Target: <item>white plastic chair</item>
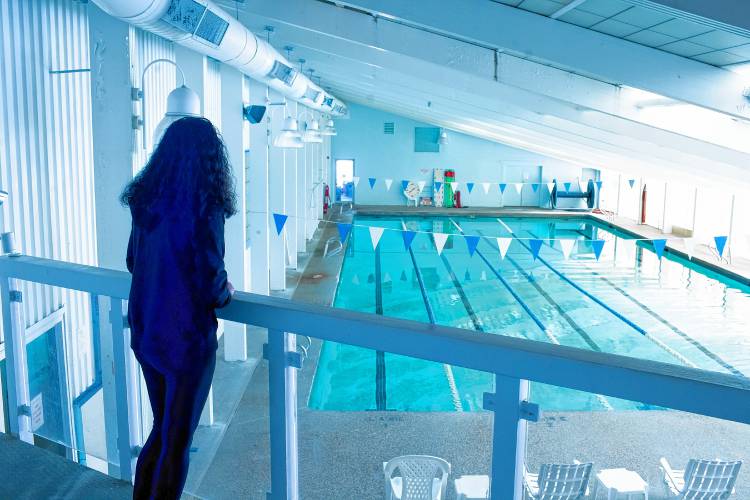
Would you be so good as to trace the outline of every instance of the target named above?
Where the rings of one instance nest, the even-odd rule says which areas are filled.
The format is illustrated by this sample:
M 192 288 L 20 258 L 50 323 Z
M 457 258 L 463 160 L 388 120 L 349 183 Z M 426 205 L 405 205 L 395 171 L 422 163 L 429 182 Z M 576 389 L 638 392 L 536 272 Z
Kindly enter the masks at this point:
M 672 498 L 688 500 L 727 500 L 733 492 L 742 461 L 701 460 L 697 459 L 690 459 L 685 470 L 674 470 L 663 456 L 660 460 L 660 468 L 663 473 L 663 478 Z
M 524 469 L 524 488 L 526 497 L 535 500 L 577 500 L 582 499 L 586 496 L 591 475 L 593 463 L 580 463 L 576 461 L 574 464 L 541 464 L 539 474 L 533 474 Z
M 394 458 L 382 464 L 385 478 L 386 500 L 445 500 L 447 482 L 452 466 L 446 461 L 437 457 L 422 455 L 407 455 Z

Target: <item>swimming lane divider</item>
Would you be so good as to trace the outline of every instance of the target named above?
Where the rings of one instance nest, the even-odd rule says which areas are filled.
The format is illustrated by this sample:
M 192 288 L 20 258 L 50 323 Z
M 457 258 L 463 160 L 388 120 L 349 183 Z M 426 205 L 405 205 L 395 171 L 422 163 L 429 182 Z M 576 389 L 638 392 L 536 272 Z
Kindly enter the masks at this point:
M 515 291 L 511 286 L 491 264 L 478 248 L 475 252 L 482 259 L 498 279 L 534 322 L 542 331 L 545 335 L 549 335 L 546 327 L 523 300 Z M 463 229 L 454 221 L 450 219 L 456 228 L 463 234 Z
M 375 397 L 377 410 L 382 411 L 387 410 L 386 376 L 385 353 L 382 351 L 376 351 L 376 369 L 375 382 L 376 388 Z M 382 280 L 381 259 L 380 246 L 378 245 L 375 250 L 375 298 L 376 314 L 383 316 Z
M 413 249 L 409 245 L 409 253 L 415 272 L 427 313 L 430 324 L 436 324 L 435 314 L 428 297 L 422 274 L 417 264 Z M 463 408 L 454 375 L 451 366 L 447 364 L 443 364 L 444 370 L 451 394 L 455 411 L 463 412 Z M 408 230 L 403 219 L 401 220 L 403 231 Z
M 618 312 L 601 300 L 587 291 L 564 274 L 556 269 L 540 256 L 537 256 L 537 260 L 543 264 L 564 281 L 581 293 L 599 305 L 626 324 L 641 334 L 646 336 L 647 332 L 635 323 Z M 498 218 L 497 220 L 510 231 L 511 236 L 531 254 L 533 254 L 530 248 L 519 239 L 502 220 Z

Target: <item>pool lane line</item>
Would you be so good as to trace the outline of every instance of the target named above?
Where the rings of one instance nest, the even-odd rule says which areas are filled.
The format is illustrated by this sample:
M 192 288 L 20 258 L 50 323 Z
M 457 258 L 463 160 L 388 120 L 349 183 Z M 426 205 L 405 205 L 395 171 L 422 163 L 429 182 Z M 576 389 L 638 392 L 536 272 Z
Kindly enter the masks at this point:
M 417 264 L 413 249 L 409 245 L 409 252 L 414 269 L 428 316 L 429 322 L 434 325 L 436 324 L 435 314 L 428 297 L 421 272 Z M 451 365 L 443 364 L 443 367 L 453 402 L 454 409 L 459 412 L 464 412 L 463 407 L 457 387 Z M 401 220 L 403 231 L 408 230 L 403 219 Z
M 726 361 L 725 360 L 675 325 L 645 304 L 640 301 L 618 285 L 605 276 L 592 269 L 583 263 L 583 265 L 587 270 L 609 285 L 618 292 L 638 306 L 644 311 L 701 352 L 706 356 L 735 375 L 747 378 L 745 374 Z M 689 366 L 698 367 L 683 356 L 678 355 L 686 361 Z M 533 236 L 536 237 L 532 232 L 526 231 Z M 583 235 L 586 239 L 590 239 L 587 235 Z M 658 340 L 653 337 L 648 336 L 653 340 Z
M 514 266 L 532 285 L 561 315 L 594 351 L 601 351 L 597 344 L 591 338 L 562 308 L 554 299 L 550 296 L 534 281 L 530 277 L 515 260 L 506 255 L 506 257 Z M 506 288 L 521 305 L 549 339 L 552 344 L 561 345 L 556 336 L 547 328 L 543 324 L 525 303 L 517 294 L 510 285 L 491 264 L 477 248 L 476 252 Z M 609 401 L 606 396 L 599 394 L 594 394 L 595 397 L 606 410 L 613 412 L 614 408 Z M 450 220 L 462 234 L 464 230 L 454 221 Z M 483 236 L 482 230 L 477 230 L 479 234 Z M 512 230 L 506 225 L 510 233 L 513 234 Z
M 376 351 L 376 370 L 375 381 L 376 391 L 375 395 L 376 403 L 376 409 L 383 412 L 387 408 L 386 373 L 386 368 L 384 355 L 384 351 Z M 380 247 L 378 245 L 375 250 L 375 292 L 376 314 L 382 316 L 383 314 L 382 280 Z

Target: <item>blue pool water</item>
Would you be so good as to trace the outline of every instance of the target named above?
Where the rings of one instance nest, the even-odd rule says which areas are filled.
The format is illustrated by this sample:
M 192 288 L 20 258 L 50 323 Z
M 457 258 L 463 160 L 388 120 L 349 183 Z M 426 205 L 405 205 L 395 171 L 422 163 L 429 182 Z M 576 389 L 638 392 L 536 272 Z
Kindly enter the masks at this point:
M 750 374 L 750 333 L 747 328 L 747 312 L 750 308 L 750 288 L 666 253 L 660 262 L 649 242 L 638 242 L 588 219 L 492 218 L 403 218 L 357 217 L 347 248 L 334 306 L 425 322 L 429 320 L 413 263 L 417 263 L 437 323 L 478 331 L 477 335 L 506 335 L 741 375 Z M 480 411 L 483 393 L 494 388 L 491 374 L 329 342 L 323 345 L 309 401 L 310 408 L 326 410 Z M 532 382 L 530 398 L 544 410 L 572 411 L 650 409 L 647 405 Z M 402 224 L 418 232 L 413 242 L 414 262 L 404 247 L 400 231 Z M 367 225 L 395 229 L 384 231 L 377 252 L 373 251 Z M 458 227 L 467 234 L 484 236 L 472 258 Z M 437 254 L 430 232 L 451 234 L 441 257 Z M 515 237 L 503 261 L 494 237 Z M 560 239 L 576 239 L 570 260 L 563 259 Z M 536 262 L 528 248 L 530 238 L 545 241 Z M 598 239 L 606 241 L 600 259 L 596 261 L 591 242 Z M 504 286 L 493 267 L 514 293 Z M 612 310 L 589 298 L 594 296 Z M 579 286 L 579 290 L 558 273 Z

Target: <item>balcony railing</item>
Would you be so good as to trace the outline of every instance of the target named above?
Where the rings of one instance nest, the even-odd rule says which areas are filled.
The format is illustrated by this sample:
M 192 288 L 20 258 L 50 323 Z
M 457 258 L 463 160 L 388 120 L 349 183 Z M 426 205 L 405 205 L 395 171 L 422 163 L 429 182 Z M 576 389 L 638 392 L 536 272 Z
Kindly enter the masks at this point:
M 485 409 L 494 412 L 493 427 L 491 481 L 493 499 L 520 498 L 526 422 L 535 418 L 535 407 L 526 400 L 528 380 L 626 399 L 741 423 L 750 423 L 750 381 L 746 378 L 618 355 L 596 352 L 499 335 L 478 334 L 472 331 L 295 302 L 283 299 L 237 292 L 231 304 L 218 312 L 219 318 L 268 329 L 268 341 L 264 350 L 269 372 L 271 499 L 298 499 L 297 372 L 302 360 L 296 349 L 295 334 L 492 373 L 495 377 L 495 392 L 484 397 Z M 103 366 L 113 365 L 113 387 L 116 415 L 107 415 L 116 430 L 112 444 L 117 451 L 120 477 L 130 479 L 132 472 L 133 445 L 130 417 L 126 363 L 127 351 L 123 305 L 129 294 L 130 275 L 124 272 L 25 256 L 14 257 L 4 256 L 0 258 L 0 290 L 6 346 L 8 398 L 11 433 L 26 440 L 30 433 L 30 409 L 23 332 L 24 322 L 18 280 L 88 292 L 93 296 L 110 297 L 110 313 L 101 312 L 101 322 L 109 321 L 108 338 L 101 338 L 101 344 L 111 348 L 111 359 L 103 359 Z

